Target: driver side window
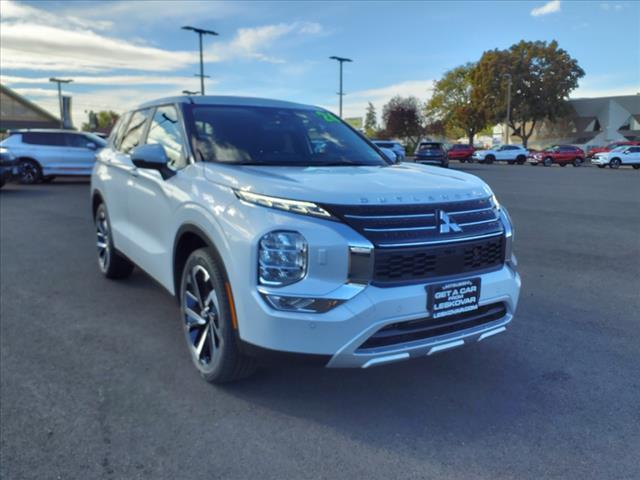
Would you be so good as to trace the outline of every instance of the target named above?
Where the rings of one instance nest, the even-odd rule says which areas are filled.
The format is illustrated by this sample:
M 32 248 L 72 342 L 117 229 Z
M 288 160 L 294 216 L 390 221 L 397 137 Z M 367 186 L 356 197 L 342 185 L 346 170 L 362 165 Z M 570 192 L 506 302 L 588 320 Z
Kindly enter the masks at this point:
M 146 144 L 160 144 L 164 149 L 169 159 L 169 167 L 175 170 L 183 168 L 187 165 L 185 144 L 180 121 L 177 110 L 173 105 L 157 107 L 148 131 Z

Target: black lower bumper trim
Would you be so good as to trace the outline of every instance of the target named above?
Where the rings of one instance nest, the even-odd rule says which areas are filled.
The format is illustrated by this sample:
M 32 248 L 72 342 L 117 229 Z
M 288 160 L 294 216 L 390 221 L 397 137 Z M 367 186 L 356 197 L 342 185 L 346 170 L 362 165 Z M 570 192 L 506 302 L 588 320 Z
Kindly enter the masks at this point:
M 242 340 L 238 341 L 241 353 L 254 358 L 261 363 L 269 365 L 299 365 L 325 367 L 331 359 L 331 355 L 312 354 L 274 350 L 258 346 Z

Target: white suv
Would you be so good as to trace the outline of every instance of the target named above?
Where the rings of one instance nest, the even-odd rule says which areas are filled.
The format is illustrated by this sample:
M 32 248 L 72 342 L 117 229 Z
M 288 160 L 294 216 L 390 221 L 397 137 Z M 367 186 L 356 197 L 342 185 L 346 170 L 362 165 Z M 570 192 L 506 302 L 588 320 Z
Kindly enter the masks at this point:
M 501 145 L 487 150 L 477 150 L 472 154 L 472 159 L 481 163 L 491 164 L 495 161 L 505 161 L 510 164 L 514 164 L 517 163 L 521 165 L 525 163 L 528 155 L 528 150 L 522 146 L 518 145 Z
M 505 330 L 516 309 L 520 287 L 512 245 L 513 233 L 509 216 L 485 183 L 472 175 L 415 164 L 391 164 L 372 143 L 328 111 L 311 106 L 261 99 L 204 96 L 170 98 L 148 103 L 122 117 L 93 170 L 91 192 L 100 270 L 109 278 L 124 278 L 137 265 L 179 299 L 180 318 L 193 363 L 208 382 L 227 382 L 250 374 L 259 356 L 294 357 L 330 367 L 368 367 L 431 354 L 488 338 Z

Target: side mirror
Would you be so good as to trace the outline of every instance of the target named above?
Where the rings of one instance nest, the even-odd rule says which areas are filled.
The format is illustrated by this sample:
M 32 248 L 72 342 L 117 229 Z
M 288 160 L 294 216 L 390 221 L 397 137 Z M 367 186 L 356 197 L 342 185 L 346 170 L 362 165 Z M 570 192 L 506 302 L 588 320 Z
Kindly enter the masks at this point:
M 95 143 L 91 142 L 90 142 L 86 144 L 86 148 L 90 150 L 97 150 L 97 145 Z
M 156 170 L 162 175 L 163 179 L 167 179 L 176 173 L 168 167 L 169 159 L 163 147 L 159 144 L 146 144 L 144 145 L 140 145 L 132 149 L 130 155 L 133 164 L 138 168 Z

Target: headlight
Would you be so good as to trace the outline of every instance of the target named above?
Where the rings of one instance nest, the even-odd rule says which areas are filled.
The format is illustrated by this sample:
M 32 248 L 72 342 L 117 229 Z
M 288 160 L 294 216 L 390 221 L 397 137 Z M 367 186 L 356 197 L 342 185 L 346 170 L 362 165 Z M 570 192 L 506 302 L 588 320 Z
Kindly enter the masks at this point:
M 270 286 L 282 286 L 291 284 L 300 280 L 305 276 L 307 268 L 307 254 L 308 248 L 306 240 L 300 233 L 289 231 L 274 231 L 263 236 L 259 241 L 258 276 L 260 284 Z
M 285 199 L 267 196 L 243 190 L 235 190 L 236 196 L 241 200 L 251 203 L 263 206 L 305 215 L 326 218 L 333 218 L 330 213 L 314 203 L 311 202 Z

